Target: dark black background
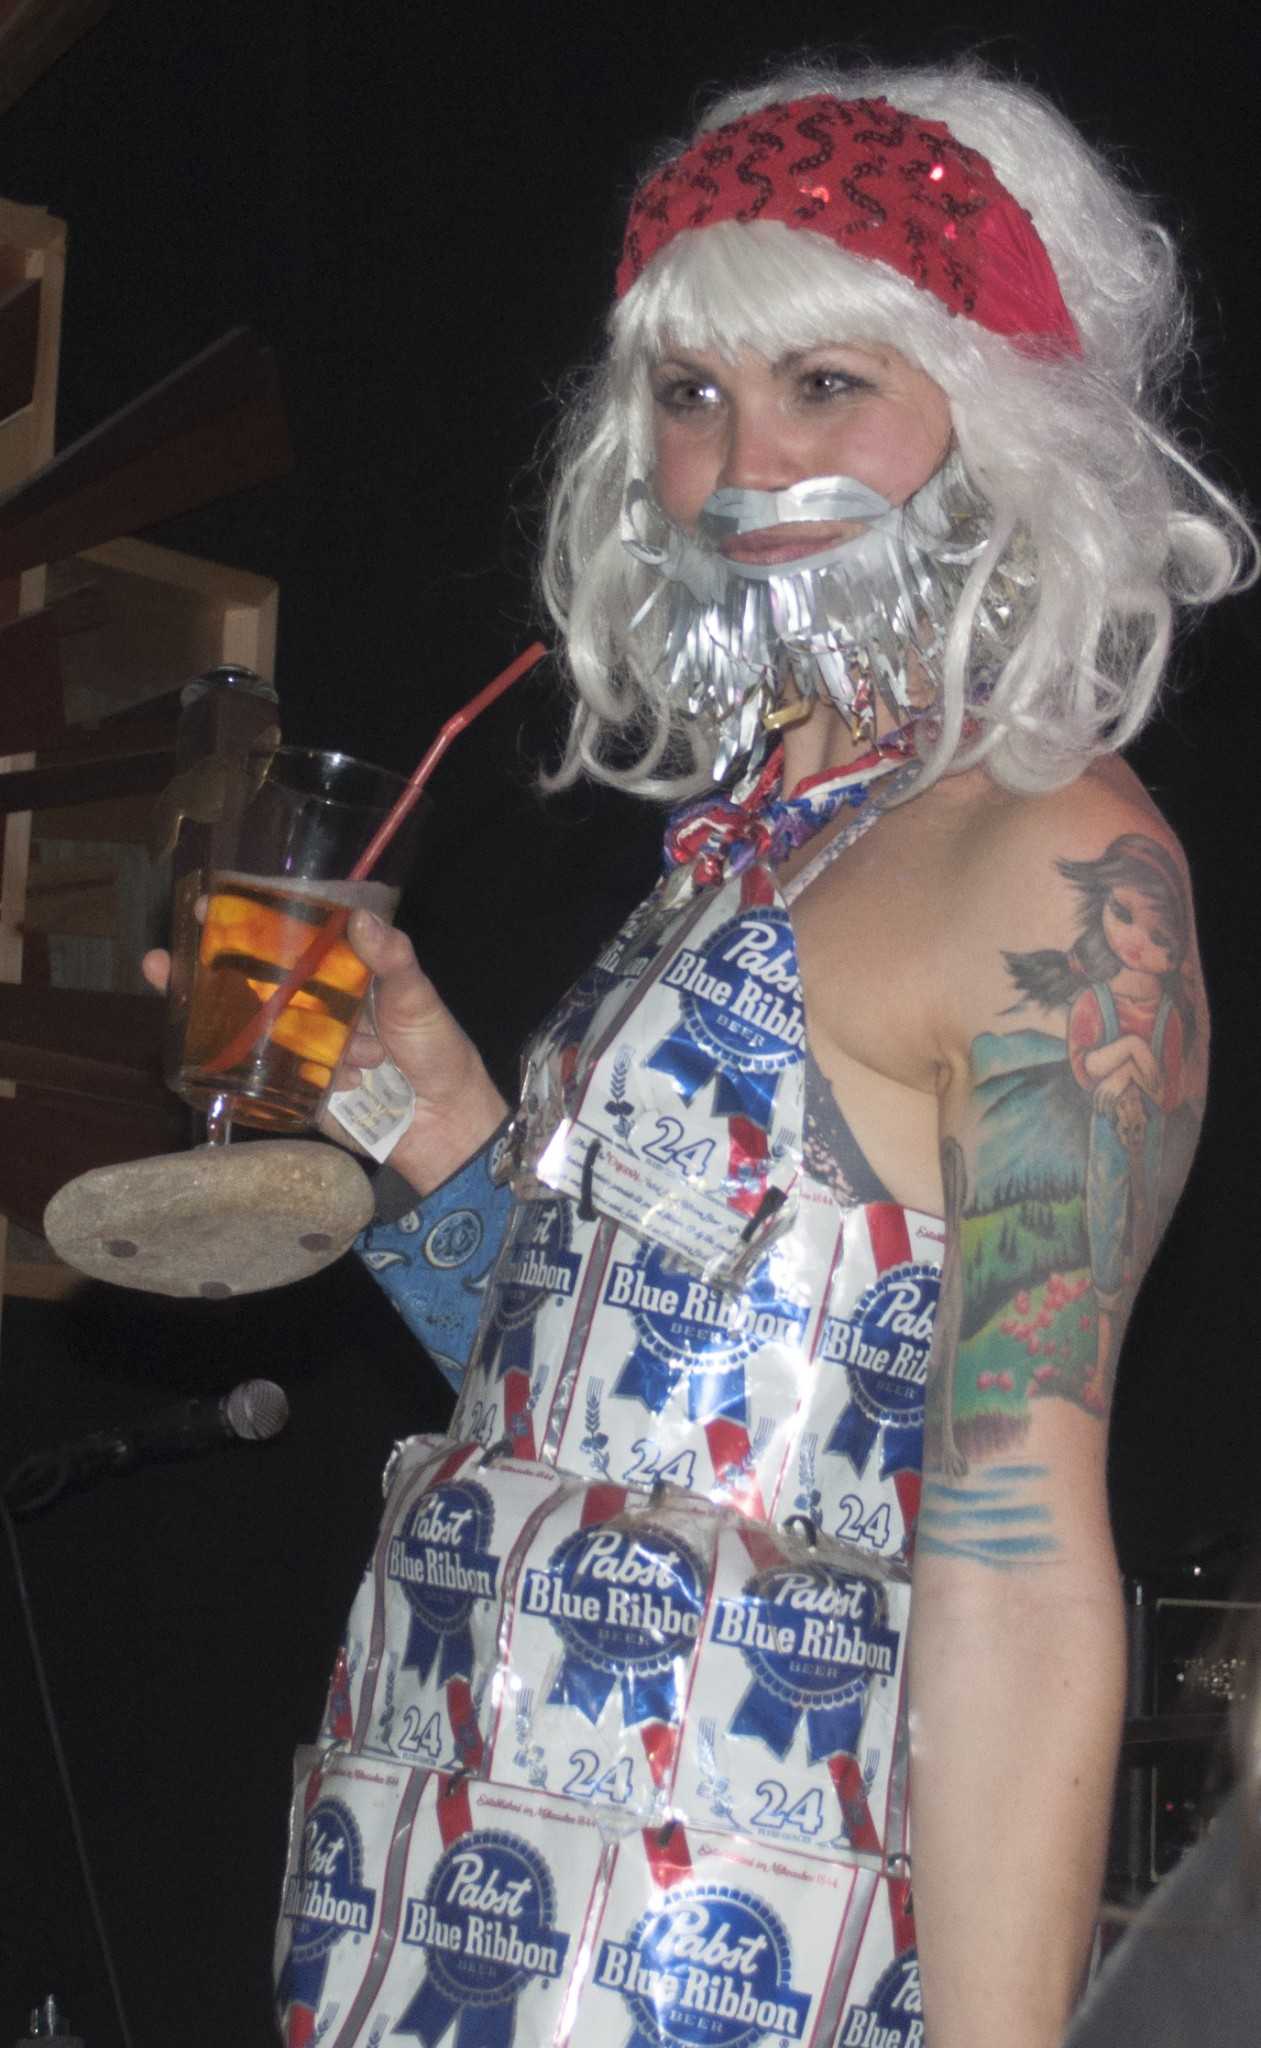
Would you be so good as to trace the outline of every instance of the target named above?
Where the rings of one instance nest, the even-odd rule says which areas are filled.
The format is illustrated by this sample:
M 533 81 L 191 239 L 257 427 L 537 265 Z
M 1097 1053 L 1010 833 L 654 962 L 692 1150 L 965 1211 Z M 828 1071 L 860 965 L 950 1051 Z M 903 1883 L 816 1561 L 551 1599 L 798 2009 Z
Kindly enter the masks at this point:
M 0 122 L 0 192 L 49 206 L 70 223 L 58 445 L 73 439 L 236 322 L 248 322 L 278 350 L 298 458 L 291 478 L 176 522 L 150 537 L 278 577 L 282 593 L 278 678 L 288 735 L 410 768 L 444 717 L 537 632 L 528 577 L 539 489 L 533 463 L 565 368 L 595 351 L 625 202 L 646 149 L 688 125 L 698 88 L 760 71 L 767 57 L 827 45 L 905 62 L 976 48 L 1045 89 L 1150 192 L 1186 251 L 1201 327 L 1184 420 L 1225 486 L 1257 496 L 1255 29 L 1245 8 L 984 4 L 862 15 L 817 5 L 525 9 L 503 16 L 395 0 L 119 0 L 112 14 Z M 294 1421 L 275 1445 L 109 1482 L 22 1528 L 33 1599 L 136 2044 L 269 2043 L 267 1975 L 293 1744 L 315 1728 L 331 1651 L 372 1536 L 376 1479 L 392 1438 L 446 1417 L 443 1388 L 365 1274 L 349 1260 L 305 1286 L 239 1303 L 190 1307 L 91 1287 L 66 1307 L 5 1303 L 0 1395 L 3 1458 L 262 1371 L 287 1384 Z M 1123 1370 L 1113 1436 L 1113 1500 L 1124 1563 L 1144 1571 L 1243 1547 L 1257 1520 L 1256 1209 L 1257 605 L 1223 606 L 1180 655 L 1166 716 L 1133 753 L 1189 849 L 1218 1027 L 1208 1129 L 1191 1188 L 1139 1306 Z M 432 969 L 507 1084 L 521 1037 L 651 875 L 657 822 L 649 808 L 593 791 L 543 804 L 531 781 L 561 727 L 556 679 L 543 670 L 495 709 L 440 770 L 435 818 L 404 914 Z M 120 2043 L 36 1701 L 9 1565 L 0 1557 L 0 2045 L 18 2035 L 31 2002 L 55 1984 L 91 2048 Z

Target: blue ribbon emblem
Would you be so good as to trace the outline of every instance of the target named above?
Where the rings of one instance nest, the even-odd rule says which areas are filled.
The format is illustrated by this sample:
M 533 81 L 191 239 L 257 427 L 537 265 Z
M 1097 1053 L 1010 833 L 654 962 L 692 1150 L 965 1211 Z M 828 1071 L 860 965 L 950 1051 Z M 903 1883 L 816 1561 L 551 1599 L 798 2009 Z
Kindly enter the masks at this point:
M 875 2039 L 891 2048 L 903 2048 L 909 2039 L 923 2040 L 922 2003 L 918 1957 L 915 1948 L 909 1948 L 899 1955 L 886 1967 L 873 1988 L 868 2003 L 847 2009 L 846 2016 L 851 2037 L 863 2040 Z M 860 2032 L 855 2023 L 861 2018 L 870 2020 L 868 2027 Z
M 496 1598 L 499 1561 L 489 1550 L 494 1520 L 494 1507 L 487 1490 L 473 1481 L 455 1481 L 427 1491 L 408 1513 L 404 1526 L 391 1538 L 387 1561 L 388 1576 L 402 1587 L 412 1616 L 401 1667 L 416 1670 L 422 1683 L 428 1683 L 437 1659 L 436 1683 L 441 1686 L 453 1677 L 472 1679 L 473 1651 L 470 1621 L 476 1601 Z
M 612 1263 L 602 1296 L 606 1305 L 626 1308 L 632 1316 L 636 1342 L 614 1381 L 613 1394 L 640 1401 L 651 1413 L 660 1414 L 685 1376 L 689 1419 L 702 1423 L 718 1417 L 745 1423 L 749 1419 L 745 1367 L 753 1354 L 771 1342 L 799 1344 L 808 1317 L 807 1307 L 776 1294 L 773 1251 L 759 1263 L 738 1300 L 694 1276 L 679 1271 L 668 1248 L 645 1245 L 629 1260 Z
M 623 1724 L 673 1723 L 677 1717 L 678 1677 L 692 1655 L 699 1633 L 706 1574 L 700 1559 L 673 1534 L 638 1520 L 631 1526 L 597 1525 L 574 1532 L 559 1543 L 545 1569 L 530 1569 L 523 1574 L 522 1611 L 548 1617 L 565 1650 L 547 1704 L 574 1706 L 594 1726 L 615 1686 L 621 1690 Z
M 856 1756 L 871 1678 L 894 1676 L 900 1636 L 885 1624 L 885 1604 L 878 1585 L 819 1560 L 811 1561 L 775 1566 L 752 1577 L 738 1597 L 719 1600 L 713 1640 L 738 1646 L 754 1677 L 730 1724 L 732 1735 L 758 1738 L 780 1759 L 786 1758 L 804 1714 L 810 1765 L 838 1755 Z
M 791 1948 L 784 1923 L 765 1900 L 746 1890 L 711 1882 L 686 1882 L 672 1888 L 662 1903 L 640 1916 L 625 1941 L 605 1938 L 597 1954 L 593 1981 L 602 1988 L 622 1993 L 635 2025 L 626 2048 L 752 2048 L 769 2035 L 787 2043 L 805 2040 L 812 1994 L 793 1988 Z
M 394 2026 L 393 2035 L 415 2035 L 428 2048 L 435 2048 L 455 2024 L 454 2048 L 510 2048 L 516 2030 L 516 2000 L 531 1982 L 562 1980 L 571 1936 L 555 1928 L 556 1900 L 553 1878 L 537 1848 L 517 1836 L 495 1830 L 478 1830 L 455 1841 L 436 1863 L 421 1899 L 407 1898 L 401 1939 L 426 1951 L 426 1979 Z
M 277 1979 L 277 1999 L 282 2008 L 296 2003 L 317 2012 L 333 1947 L 348 1933 L 355 1939 L 371 1933 L 375 1912 L 376 1892 L 362 1883 L 363 1852 L 361 1835 L 353 1815 L 339 1799 L 320 1798 L 305 1819 L 298 1872 L 286 1879 L 281 1916 L 291 1921 L 290 1945 Z
M 483 1369 L 501 1380 L 513 1369 L 530 1376 L 533 1370 L 534 1322 L 550 1293 L 572 1298 L 581 1266 L 581 1255 L 570 1252 L 571 1224 L 565 1203 L 548 1199 L 519 1205 L 516 1224 L 496 1270 L 487 1329 L 479 1361 Z
M 939 1271 L 931 1266 L 906 1264 L 888 1270 L 864 1293 L 849 1318 L 826 1318 L 818 1351 L 819 1360 L 844 1366 L 851 1395 L 826 1443 L 824 1452 L 844 1454 L 860 1476 L 865 1472 L 874 1445 L 880 1440 L 879 1476 L 883 1479 L 900 1470 L 918 1470 L 922 1462 L 925 1385 L 940 1283 Z
M 661 977 L 661 985 L 681 991 L 679 1020 L 647 1060 L 647 1066 L 668 1076 L 684 1103 L 690 1103 L 711 1080 L 717 1081 L 713 1110 L 722 1117 L 743 1116 L 762 1129 L 769 1129 L 779 1075 L 804 1059 L 805 1027 L 794 941 L 787 912 L 775 908 L 743 912 L 723 924 L 697 949 L 682 947 Z

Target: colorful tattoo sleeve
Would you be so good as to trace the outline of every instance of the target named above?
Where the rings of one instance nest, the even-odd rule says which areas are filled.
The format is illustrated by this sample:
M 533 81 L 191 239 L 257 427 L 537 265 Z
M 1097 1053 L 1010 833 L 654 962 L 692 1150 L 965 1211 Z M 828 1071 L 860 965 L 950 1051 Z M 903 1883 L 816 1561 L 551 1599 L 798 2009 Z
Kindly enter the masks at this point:
M 1156 839 L 1129 833 L 1113 841 L 1099 859 L 1056 863 L 1076 900 L 1077 928 L 1071 947 L 1002 955 L 1014 998 L 1004 1016 L 1038 1013 L 1010 1028 L 982 1032 L 971 1041 L 967 1112 L 941 1144 L 947 1247 L 929 1383 L 921 1547 L 1004 1567 L 1038 1563 L 1056 1549 L 1049 1468 L 1026 1458 L 1038 1405 L 1062 1401 L 1105 1421 L 1127 1312 L 1186 1176 L 1201 1120 L 1203 1020 L 1186 883 L 1173 857 Z

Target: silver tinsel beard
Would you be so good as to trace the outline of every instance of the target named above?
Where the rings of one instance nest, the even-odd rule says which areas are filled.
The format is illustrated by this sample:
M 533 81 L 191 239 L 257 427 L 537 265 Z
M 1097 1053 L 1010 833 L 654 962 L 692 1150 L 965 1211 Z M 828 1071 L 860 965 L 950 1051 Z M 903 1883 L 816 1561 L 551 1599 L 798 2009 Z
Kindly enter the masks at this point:
M 767 742 L 763 722 L 789 675 L 803 699 L 822 696 L 840 712 L 858 740 L 875 740 L 877 697 L 899 725 L 931 706 L 950 617 L 984 539 L 974 518 L 953 514 L 942 471 L 900 508 L 852 478 L 811 478 L 779 492 L 723 488 L 707 499 L 692 535 L 665 518 L 645 481 L 632 482 L 623 505 L 622 540 L 629 551 L 661 578 L 630 624 L 632 632 L 662 634 L 658 600 L 667 601 L 663 640 L 654 661 L 668 704 L 680 713 L 712 721 L 717 742 L 714 776 L 723 781 L 734 767 L 754 761 Z M 733 561 L 717 551 L 723 540 L 783 523 L 866 521 L 860 535 L 797 561 L 764 565 Z

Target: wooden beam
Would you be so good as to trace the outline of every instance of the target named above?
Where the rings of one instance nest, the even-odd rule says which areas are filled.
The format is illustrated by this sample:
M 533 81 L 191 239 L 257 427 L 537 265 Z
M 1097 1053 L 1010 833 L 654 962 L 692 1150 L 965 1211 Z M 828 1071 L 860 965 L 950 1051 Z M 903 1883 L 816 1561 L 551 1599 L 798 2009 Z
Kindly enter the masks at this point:
M 237 328 L 0 497 L 0 576 L 72 555 L 142 529 L 224 495 L 286 473 L 292 462 L 284 409 L 274 358 L 249 331 Z
M 0 0 L 0 115 L 9 109 L 77 40 L 99 23 L 109 11 L 113 0 Z
M 165 1005 L 154 996 L 92 990 L 45 989 L 15 985 L 0 986 L 0 1074 L 13 1081 L 114 1101 L 144 1102 L 160 1108 L 171 1102 L 162 1077 L 161 1051 Z
M 42 608 L 0 626 L 0 742 L 9 753 L 44 749 L 65 738 L 64 695 L 58 648 L 58 627 L 53 612 Z
M 39 318 L 40 282 L 32 278 L 6 293 L 0 300 L 0 418 L 4 418 L 30 404 L 34 396 Z
M 0 816 L 101 800 L 159 793 L 171 779 L 175 760 L 175 744 L 173 734 L 169 744 L 102 759 L 47 766 L 20 766 L 6 773 L 0 760 Z M 15 762 L 29 757 L 12 756 Z

